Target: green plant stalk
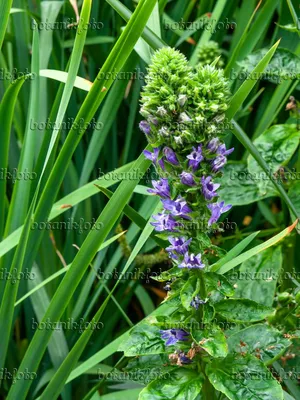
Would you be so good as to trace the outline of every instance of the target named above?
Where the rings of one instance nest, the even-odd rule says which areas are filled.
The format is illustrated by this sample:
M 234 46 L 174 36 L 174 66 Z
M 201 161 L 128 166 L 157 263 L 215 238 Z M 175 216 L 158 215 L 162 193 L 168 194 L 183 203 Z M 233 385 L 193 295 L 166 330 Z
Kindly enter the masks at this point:
M 33 33 L 32 59 L 31 66 L 31 72 L 36 75 L 30 84 L 30 93 L 28 113 L 26 124 L 26 131 L 21 152 L 20 160 L 18 166 L 18 171 L 22 172 L 26 170 L 33 171 L 34 161 L 34 156 L 36 149 L 36 141 L 37 135 L 35 131 L 31 131 L 30 124 L 32 120 L 36 120 L 39 112 L 38 106 L 39 102 L 39 34 L 36 28 Z M 28 210 L 30 202 L 31 180 L 21 179 L 17 179 L 14 186 L 8 214 L 5 227 L 4 237 L 5 237 L 18 227 L 25 220 Z M 4 265 L 9 268 L 11 261 L 11 257 L 9 254 L 5 261 Z
M 56 197 L 74 152 L 83 135 L 88 124 L 96 112 L 103 99 L 106 94 L 108 89 L 113 84 L 113 78 L 107 79 L 105 88 L 104 81 L 99 77 L 108 75 L 107 73 L 112 70 L 119 72 L 130 53 L 133 46 L 128 48 L 122 52 L 123 43 L 131 32 L 136 41 L 138 39 L 141 28 L 134 30 L 129 23 L 119 39 L 110 55 L 103 66 L 96 79 L 78 114 L 52 170 L 35 212 L 35 223 L 46 221 L 54 201 Z M 42 231 L 36 230 L 31 232 L 29 239 L 26 257 L 24 262 L 28 265 L 32 265 L 38 247 L 41 242 L 43 235 Z M 113 55 L 117 52 L 122 54 L 121 60 Z M 146 4 L 152 4 L 155 0 L 147 0 Z M 81 120 L 85 121 L 84 127 L 80 124 Z M 140 7 L 135 10 L 139 12 Z M 84 23 L 83 18 L 80 23 Z M 18 287 L 18 281 L 15 286 Z
M 51 212 L 48 220 L 50 221 L 54 219 L 67 211 L 67 208 L 63 208 L 63 204 L 71 204 L 74 206 L 80 203 L 94 195 L 98 193 L 98 189 L 95 188 L 95 183 L 100 184 L 104 187 L 109 187 L 121 181 L 121 179 L 110 179 L 110 173 L 109 173 L 99 180 L 98 179 L 91 182 L 60 199 L 60 200 L 53 204 Z M 21 227 L 16 230 L 9 236 L 0 243 L 0 257 L 7 253 L 16 246 L 19 242 L 22 230 L 24 226 L 23 224 Z M 133 164 L 133 161 L 121 167 L 114 171 L 116 173 L 122 172 L 120 173 L 128 172 Z
M 104 209 L 96 222 L 103 225 L 104 229 L 100 233 L 96 231 L 91 231 L 73 262 L 70 269 L 55 294 L 55 296 L 58 300 L 56 302 L 58 306 L 52 313 L 47 312 L 44 319 L 48 318 L 52 321 L 58 320 L 63 313 L 61 302 L 67 303 L 72 296 L 76 288 L 97 251 L 108 233 L 117 221 L 125 205 L 129 200 L 134 187 L 139 183 L 139 177 L 134 180 L 124 180 L 114 194 L 111 200 Z M 114 287 L 96 314 L 93 318 L 88 330 L 84 332 L 74 346 L 42 395 L 41 400 L 50 399 L 48 398 L 56 399 L 64 385 L 70 373 L 77 363 L 77 361 L 89 340 L 93 332 L 92 326 L 99 320 L 120 280 L 118 280 Z M 138 170 L 145 173 L 149 167 L 151 162 L 144 159 L 143 153 L 134 165 L 132 169 L 134 171 Z M 46 332 L 41 335 L 47 337 L 46 342 L 50 339 L 51 333 Z M 34 337 L 30 345 L 34 346 L 39 339 Z M 112 218 L 111 209 L 116 210 Z M 78 277 L 74 280 L 75 273 Z M 66 289 L 68 295 L 64 294 Z M 40 342 L 44 346 L 44 341 Z M 124 194 L 124 187 L 126 191 Z
M 22 220 L 26 217 L 26 221 L 16 253 L 11 263 L 12 253 L 7 255 L 5 261 L 4 266 L 11 264 L 10 268 L 11 274 L 16 270 L 19 275 L 26 259 L 26 247 L 29 243 L 31 235 L 31 224 L 33 221 L 34 210 L 38 195 L 39 189 L 39 184 L 36 191 L 30 208 L 30 212 L 26 215 L 30 192 L 30 182 L 24 181 L 17 181 L 13 194 L 13 198 L 11 203 L 6 225 L 6 234 L 21 224 Z M 2 298 L 0 313 L 0 327 L 4 335 L 3 346 L 0 359 L 0 365 L 4 365 L 10 335 L 13 323 L 13 319 L 14 311 L 12 306 L 16 299 L 19 287 L 20 281 L 19 279 L 13 286 L 10 281 L 6 282 L 3 299 Z M 24 150 L 21 155 L 20 168 L 22 171 L 27 165 L 32 171 L 34 158 L 34 148 L 36 134 L 30 131 L 30 122 L 33 117 L 36 116 L 38 100 L 39 85 L 38 80 L 32 84 L 32 89 L 30 95 L 30 109 L 27 122 L 27 127 L 26 140 Z M 36 28 L 33 35 L 33 46 L 32 69 L 39 77 L 39 36 L 38 31 Z M 81 22 L 79 28 L 89 19 L 90 0 L 87 0 L 83 9 Z M 50 158 L 51 151 L 51 143 L 48 152 Z
M 149 44 L 149 46 L 156 50 L 160 48 L 168 46 L 165 42 L 160 39 L 151 29 L 146 26 L 145 27 L 141 35 L 144 40 Z M 119 1 L 117 0 L 106 0 L 107 3 L 111 5 L 112 8 L 116 10 L 119 15 L 127 22 L 128 22 L 131 17 L 132 14 L 130 10 Z
M 12 6 L 13 0 L 0 0 L 0 22 L 1 20 L 0 29 L 0 50 L 1 50 L 8 22 L 10 13 L 10 10 Z
M 11 302 L 15 302 L 19 286 L 19 284 L 13 284 L 9 279 L 6 282 L 0 310 L 0 328 L 3 336 L 2 347 L 0 358 L 0 369 L 4 367 L 8 346 L 13 324 L 14 308 Z M 22 211 L 26 218 L 27 204 L 29 200 L 30 189 L 29 182 L 23 181 L 17 181 L 13 193 L 13 197 L 10 206 L 6 224 L 6 229 L 14 226 L 22 216 Z M 30 233 L 32 215 L 36 202 L 37 196 L 34 196 L 29 212 L 26 219 L 27 224 L 22 232 L 21 240 L 16 252 L 8 254 L 3 263 L 4 268 L 7 264 L 5 262 L 9 262 L 11 275 L 16 271 L 18 275 L 21 273 L 26 251 L 26 247 Z M 22 171 L 25 166 L 31 162 L 31 167 L 33 164 L 32 140 L 30 136 L 29 126 L 31 117 L 36 114 L 34 110 L 36 105 L 34 97 L 38 94 L 39 86 L 38 81 L 31 86 L 30 97 L 30 103 L 29 120 L 27 120 L 27 133 L 24 154 L 22 151 L 20 163 Z M 39 41 L 38 30 L 33 33 L 33 49 L 32 68 L 36 73 L 39 60 Z M 19 200 L 21 200 L 21 195 L 24 203 L 21 207 Z M 17 216 L 11 220 L 9 218 L 15 214 Z M 19 215 L 19 208 L 21 208 L 21 213 Z
M 60 392 L 63 388 L 64 384 L 78 360 L 90 338 L 93 332 L 91 329 L 83 333 L 83 334 L 72 349 L 59 369 L 56 373 L 43 393 L 40 400 L 51 398 L 57 398 Z M 154 228 L 151 226 L 149 220 L 147 225 L 143 231 L 124 268 L 121 275 L 111 291 L 109 292 L 108 296 L 92 320 L 93 322 L 97 323 L 101 317 L 109 301 L 124 275 L 128 270 L 130 266 L 150 235 Z M 143 160 L 143 155 L 141 155 L 138 162 L 135 166 L 141 168 L 140 171 L 146 171 L 150 164 L 149 160 Z M 120 185 L 125 187 L 128 192 L 128 186 L 136 185 L 139 179 L 137 178 L 134 183 L 129 185 L 128 183 L 124 182 Z M 155 207 L 156 211 L 161 210 L 161 205 L 159 204 Z M 118 203 L 118 194 L 114 195 L 114 200 Z M 122 193 L 122 189 L 119 187 L 120 193 Z M 101 219 L 100 215 L 99 219 Z
M 146 0 L 140 2 L 133 15 L 132 19 L 126 27 L 99 73 L 107 77 L 107 72 L 112 70 L 118 72 L 122 67 L 128 57 L 140 35 L 155 5 L 155 0 Z M 81 128 L 77 129 L 73 126 L 52 171 L 38 206 L 37 211 L 41 210 L 41 214 L 48 215 L 50 210 L 52 201 L 55 196 L 66 171 L 69 162 L 85 130 Z M 52 317 L 49 319 L 56 322 L 63 313 L 62 303 L 67 307 L 65 287 L 69 286 L 75 291 L 74 283 L 79 283 L 84 273 L 82 266 L 87 259 L 82 257 L 82 252 L 84 252 L 85 246 L 95 246 L 93 239 L 95 234 L 97 240 L 104 240 L 103 235 L 108 234 L 105 229 L 100 237 L 98 232 L 94 231 L 88 236 L 89 240 L 85 242 L 76 257 L 77 265 L 69 270 L 58 290 L 54 296 L 47 312 L 44 318 Z M 85 122 L 85 128 L 95 113 L 105 95 L 106 92 L 113 82 L 112 78 L 106 81 L 105 91 L 101 90 L 104 86 L 104 82 L 96 80 L 91 89 L 74 123 L 75 126 L 83 118 Z M 46 338 L 50 339 L 51 333 L 39 331 L 35 334 L 19 369 L 28 368 L 32 371 L 36 370 L 41 359 L 47 347 L 47 342 Z M 27 381 L 25 382 L 18 381 L 11 389 L 7 398 L 24 398 L 30 387 L 32 382 Z M 42 207 L 44 203 L 48 203 L 47 212 L 44 214 Z M 124 196 L 120 200 L 124 207 L 126 203 L 126 197 Z M 111 222 L 111 212 L 109 212 L 107 228 Z M 142 23 L 138 20 L 140 15 L 143 16 Z M 123 55 L 117 58 L 115 53 Z M 129 43 L 125 47 L 126 39 Z M 51 197 L 50 205 L 48 195 Z M 118 189 L 124 187 L 121 184 Z M 129 189 L 132 185 L 127 185 Z M 86 266 L 88 269 L 89 261 Z M 78 280 L 74 279 L 77 275 Z M 70 300 L 72 295 L 68 296 Z
M 8 158 L 10 135 L 13 117 L 13 114 L 19 92 L 25 82 L 25 78 L 21 78 L 16 81 L 9 87 L 5 93 L 0 106 L 0 124 L 2 131 L 2 137 L 0 151 L 0 167 L 4 171 L 8 164 Z M 1 200 L 0 207 L 0 240 L 2 239 L 3 231 L 5 223 L 5 202 Z M 0 199 L 4 199 L 6 190 L 6 179 L 0 179 Z
M 213 31 L 218 22 L 225 7 L 227 1 L 225 0 L 218 0 L 213 11 L 211 18 L 212 21 L 211 26 L 211 30 L 205 30 L 201 36 L 201 37 L 194 51 L 190 60 L 190 63 L 193 67 L 197 64 L 199 48 L 204 44 L 208 42 L 210 39 L 213 33 Z
M 248 32 L 248 30 L 250 23 L 247 26 L 241 38 L 239 43 L 230 60 L 225 70 L 225 75 L 229 76 L 229 75 L 233 68 L 236 74 L 240 71 L 240 67 L 236 65 L 236 62 L 241 60 L 245 58 L 248 54 L 252 52 L 258 42 L 266 29 L 267 25 L 276 9 L 279 0 L 266 0 L 263 7 L 259 13 L 257 18 Z M 258 7 L 257 7 L 250 19 L 249 23 L 252 21 L 256 12 Z
M 0 369 L 4 367 L 8 348 L 9 341 L 11 333 L 14 314 L 14 306 L 11 302 L 15 302 L 18 290 L 18 286 L 9 280 L 6 284 L 0 310 L 0 327 L 2 334 L 2 340 L 0 358 Z M 35 196 L 30 207 L 28 215 L 25 222 L 25 229 L 23 229 L 22 234 L 20 240 L 20 244 L 17 249 L 14 255 L 11 267 L 12 271 L 16 270 L 18 274 L 20 273 L 25 256 L 26 246 L 30 232 L 31 222 L 33 222 L 32 214 L 35 204 L 36 200 L 36 196 Z

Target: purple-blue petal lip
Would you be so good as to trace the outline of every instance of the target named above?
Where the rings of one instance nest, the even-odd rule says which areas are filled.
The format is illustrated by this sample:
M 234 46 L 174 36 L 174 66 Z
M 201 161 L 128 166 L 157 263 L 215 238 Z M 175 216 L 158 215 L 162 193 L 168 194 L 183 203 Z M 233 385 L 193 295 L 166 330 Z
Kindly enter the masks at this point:
M 210 210 L 212 213 L 208 223 L 209 228 L 212 224 L 217 222 L 221 215 L 222 214 L 228 211 L 232 208 L 232 205 L 230 204 L 226 206 L 224 201 L 220 202 L 219 202 L 208 204 L 207 206 Z

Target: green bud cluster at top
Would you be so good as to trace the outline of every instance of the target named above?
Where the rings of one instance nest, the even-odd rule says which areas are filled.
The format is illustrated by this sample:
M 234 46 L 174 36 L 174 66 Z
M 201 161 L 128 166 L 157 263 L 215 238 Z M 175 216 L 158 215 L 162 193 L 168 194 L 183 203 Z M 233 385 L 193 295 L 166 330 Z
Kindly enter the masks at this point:
M 224 66 L 224 62 L 221 56 L 222 55 L 221 50 L 217 42 L 213 41 L 208 41 L 208 42 L 200 46 L 200 47 L 198 51 L 198 63 L 201 65 L 208 65 L 212 63 L 219 57 L 220 57 L 216 64 L 217 69 L 218 68 L 223 68 Z
M 193 70 L 189 65 L 184 55 L 177 51 L 170 48 L 164 48 L 154 54 L 148 73 L 142 97 L 142 103 L 141 114 L 151 125 L 151 134 L 147 138 L 154 148 L 163 144 L 178 149 L 190 148 L 190 144 L 200 143 L 219 132 L 219 125 L 224 119 L 224 113 L 228 107 L 228 98 L 229 94 L 228 85 L 221 71 L 210 66 L 200 67 Z

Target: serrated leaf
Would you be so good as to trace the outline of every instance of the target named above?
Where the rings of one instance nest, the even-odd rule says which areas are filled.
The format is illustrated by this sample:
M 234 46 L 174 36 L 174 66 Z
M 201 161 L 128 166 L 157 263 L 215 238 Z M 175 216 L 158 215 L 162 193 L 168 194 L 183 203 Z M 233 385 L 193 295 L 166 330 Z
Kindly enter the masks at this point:
M 219 196 L 227 204 L 232 204 L 233 206 L 250 204 L 263 199 L 274 196 L 278 196 L 278 193 L 272 184 L 269 184 L 268 188 L 263 191 L 258 187 L 258 181 L 250 174 L 245 163 L 240 162 L 238 163 L 229 163 L 225 166 L 222 177 L 217 179 L 216 182 L 220 183 Z M 266 181 L 264 181 L 265 185 Z
M 237 272 L 232 272 L 230 275 L 231 280 L 236 283 L 235 297 L 242 298 L 246 298 L 270 307 L 273 303 L 277 282 L 282 265 L 282 254 L 281 247 L 276 248 L 270 248 L 260 253 L 255 255 L 243 263 Z M 233 279 L 234 276 L 238 279 Z
M 284 125 L 274 125 L 257 138 L 253 143 L 263 158 L 267 163 L 271 173 L 275 174 L 281 166 L 286 166 L 295 152 L 299 144 L 300 132 L 295 125 L 290 125 L 286 124 Z M 270 180 L 266 175 L 255 159 L 250 155 L 248 158 L 248 169 L 252 178 L 256 181 L 261 193 L 263 194 L 271 188 L 271 184 Z
M 175 368 L 171 365 L 167 354 L 157 354 L 155 355 L 149 355 L 145 356 L 137 357 L 131 360 L 126 367 L 125 371 L 129 373 L 130 380 L 136 381 L 144 384 L 148 384 L 151 381 L 159 377 L 170 369 Z
M 206 372 L 211 383 L 217 390 L 222 392 L 231 400 L 251 399 L 260 400 L 283 400 L 283 391 L 278 381 L 274 378 L 269 370 L 265 367 L 263 363 L 256 358 L 250 355 L 243 356 L 230 354 L 225 359 L 219 360 L 215 360 L 206 367 Z
M 228 344 L 230 352 L 251 354 L 260 358 L 260 360 L 266 364 L 270 364 L 292 344 L 288 339 L 284 338 L 283 334 L 277 330 L 265 324 L 256 324 L 231 335 L 228 340 Z
M 142 391 L 139 396 L 139 400 L 193 400 L 197 397 L 200 392 L 202 387 L 203 377 L 197 372 L 192 370 L 188 370 L 183 368 L 174 368 L 174 370 L 166 373 L 163 377 L 152 382 L 144 389 Z
M 215 290 L 219 292 L 224 296 L 229 296 L 227 297 L 233 296 L 235 292 L 233 287 L 226 277 L 222 275 L 213 272 L 209 272 L 204 274 L 205 284 L 206 282 L 206 288 L 208 292 Z
M 166 349 L 165 342 L 161 337 L 160 332 L 160 328 L 145 321 L 145 322 L 134 327 L 130 332 L 129 338 L 121 344 L 118 351 L 123 351 L 125 355 L 129 357 L 131 356 L 144 355 L 157 354 L 164 353 Z
M 200 284 L 198 279 L 194 276 L 191 276 L 183 286 L 180 292 L 181 303 L 186 310 L 191 310 L 192 308 L 191 303 L 194 297 L 199 293 L 200 289 Z
M 278 48 L 269 64 L 265 69 L 263 75 L 262 73 L 262 78 L 266 79 L 274 83 L 280 83 L 283 78 L 285 80 L 290 79 L 294 79 L 299 76 L 300 70 L 300 58 L 289 50 L 288 49 Z M 239 64 L 244 72 L 251 73 L 268 51 L 269 50 L 265 48 L 257 51 L 249 55 L 241 62 Z
M 191 334 L 193 338 L 200 347 L 204 349 L 207 353 L 216 358 L 223 358 L 227 356 L 228 352 L 228 347 L 225 336 L 222 330 L 218 326 L 214 324 L 215 325 L 210 325 L 204 329 L 200 330 L 201 329 L 193 329 Z
M 207 303 L 204 305 L 203 306 L 203 322 L 204 324 L 208 323 L 212 321 L 215 315 L 215 310 L 213 306 L 211 304 Z
M 269 315 L 273 313 L 273 309 L 269 307 L 264 306 L 255 302 L 251 300 L 245 299 L 226 299 L 214 304 L 215 311 L 224 317 L 229 321 L 242 323 L 245 322 L 252 322 L 261 321 Z

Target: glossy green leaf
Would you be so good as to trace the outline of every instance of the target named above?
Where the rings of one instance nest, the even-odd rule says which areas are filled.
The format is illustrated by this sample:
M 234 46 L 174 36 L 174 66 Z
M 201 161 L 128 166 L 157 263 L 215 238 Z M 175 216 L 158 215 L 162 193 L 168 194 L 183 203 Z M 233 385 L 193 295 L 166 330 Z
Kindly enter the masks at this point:
M 277 282 L 281 272 L 283 258 L 282 254 L 281 247 L 274 248 L 270 248 L 252 257 L 243 263 L 242 264 L 237 272 L 232 272 L 229 274 L 231 281 L 235 283 L 235 297 L 242 298 L 246 298 L 267 306 L 272 306 L 274 299 Z
M 267 365 L 271 364 L 276 359 L 284 353 L 291 344 L 291 341 L 285 338 L 281 332 L 265 324 L 256 324 L 233 334 L 228 339 L 229 351 L 235 353 L 250 354 L 258 358 Z
M 210 355 L 215 358 L 223 358 L 227 356 L 228 352 L 228 347 L 227 343 L 226 338 L 221 328 L 214 324 L 210 324 L 203 329 L 194 328 L 191 333 L 193 338 L 199 346 L 205 350 Z
M 231 204 L 234 206 L 239 206 L 249 204 L 274 196 L 278 196 L 278 192 L 271 183 L 269 179 L 264 172 L 257 174 L 251 174 L 247 168 L 246 164 L 241 162 L 237 163 L 229 163 L 225 166 L 223 176 L 215 181 L 221 184 L 219 191 L 220 198 L 227 204 Z M 259 187 L 259 183 L 262 178 L 261 185 Z
M 253 144 L 249 138 L 237 123 L 233 121 L 234 132 L 236 136 L 249 152 L 258 163 L 266 175 L 270 180 L 276 189 L 280 194 L 282 198 L 287 205 L 290 210 L 293 214 L 293 219 L 298 217 L 296 209 L 294 205 L 291 201 L 281 183 L 277 181 L 275 177 L 273 176 L 272 172 L 270 172 L 268 164 L 266 162 L 261 156 L 257 149 Z
M 283 80 L 287 80 L 298 79 L 300 76 L 300 58 L 289 50 L 288 49 L 278 48 L 274 56 L 262 74 L 262 78 L 269 80 L 274 83 L 279 83 Z M 244 60 L 239 63 L 244 73 L 250 74 L 252 71 L 267 52 L 269 50 L 264 48 L 257 51 L 247 56 Z
M 187 400 L 192 400 L 196 399 L 201 390 L 203 379 L 202 375 L 194 371 L 181 368 L 174 368 L 173 372 L 168 372 L 159 379 L 152 382 L 144 389 L 142 391 L 139 396 L 139 400 Z
M 123 351 L 126 357 L 141 355 L 147 355 L 164 353 L 166 351 L 165 342 L 161 337 L 160 333 L 160 329 L 156 326 L 146 321 L 142 322 L 144 323 L 139 324 L 132 329 L 129 336 L 128 340 L 124 341 L 119 348 L 119 351 Z
M 299 145 L 300 132 L 295 125 L 275 125 L 270 128 L 261 135 L 253 142 L 260 154 L 267 163 L 269 168 L 270 173 L 275 174 L 281 166 L 287 165 Z M 248 158 L 248 169 L 250 173 L 250 177 L 255 180 L 262 193 L 269 189 L 270 181 L 255 159 L 251 155 Z M 278 180 L 281 178 L 278 175 Z
M 206 289 L 208 292 L 215 291 L 219 292 L 221 295 L 230 297 L 234 295 L 235 292 L 233 287 L 227 279 L 226 277 L 216 273 L 212 272 L 208 272 L 204 274 L 204 278 L 206 286 Z
M 227 299 L 214 304 L 214 307 L 217 313 L 218 313 L 227 319 L 228 321 L 241 323 L 261 321 L 273 313 L 274 310 L 272 308 L 264 306 L 251 300 L 245 299 Z
M 131 380 L 136 381 L 145 385 L 156 379 L 160 377 L 169 370 L 174 368 L 170 365 L 170 361 L 167 354 L 156 354 L 152 355 L 140 356 L 130 360 L 128 364 L 125 369 L 126 372 L 129 372 L 128 376 Z
M 230 354 L 229 356 L 221 360 L 215 360 L 206 367 L 206 372 L 211 383 L 215 388 L 223 393 L 231 400 L 251 399 L 262 400 L 283 400 L 283 391 L 278 381 L 274 378 L 269 370 L 265 367 L 263 363 L 256 358 L 250 355 L 243 356 Z
M 180 293 L 181 302 L 184 307 L 187 311 L 192 309 L 191 304 L 192 301 L 195 296 L 199 293 L 200 289 L 200 283 L 198 279 L 194 276 L 191 276 L 185 283 L 182 287 Z

